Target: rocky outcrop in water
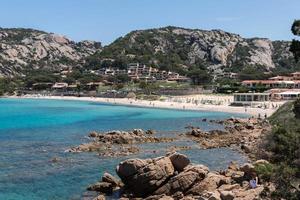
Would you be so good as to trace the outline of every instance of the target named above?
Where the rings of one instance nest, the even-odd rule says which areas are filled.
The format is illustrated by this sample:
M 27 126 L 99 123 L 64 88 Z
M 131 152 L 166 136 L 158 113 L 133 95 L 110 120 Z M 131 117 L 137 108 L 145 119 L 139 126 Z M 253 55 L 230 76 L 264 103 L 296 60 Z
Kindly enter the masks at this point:
M 79 146 L 68 149 L 67 152 L 99 152 L 99 156 L 110 157 L 126 156 L 137 153 L 141 150 L 135 144 L 150 143 L 162 143 L 171 142 L 177 139 L 176 138 L 158 137 L 152 136 L 156 131 L 150 130 L 144 131 L 140 129 L 135 129 L 131 131 L 110 131 L 105 133 L 101 133 L 93 132 L 89 134 L 89 139 L 90 137 L 91 142 L 79 145 Z
M 107 174 L 104 175 L 101 181 L 89 187 L 88 189 L 97 191 L 109 195 L 118 190 L 120 193 L 120 199 L 137 199 L 160 200 L 171 200 L 187 199 L 192 200 L 196 199 L 207 200 L 229 200 L 233 199 L 240 200 L 252 200 L 261 199 L 260 195 L 264 190 L 264 188 L 273 189 L 272 184 L 266 182 L 262 182 L 255 188 L 250 188 L 249 181 L 253 173 L 256 173 L 254 165 L 248 163 L 241 166 L 233 163 L 224 171 L 214 172 L 209 170 L 209 168 L 203 165 L 193 165 L 185 155 L 177 153 L 173 153 L 165 156 L 151 159 L 131 159 L 123 161 L 117 166 L 116 171 L 122 182 Z
M 226 147 L 237 146 L 245 152 L 251 156 L 256 152 L 257 145 L 261 139 L 265 134 L 271 130 L 271 125 L 266 121 L 259 119 L 253 118 L 247 119 L 232 118 L 222 121 L 209 121 L 212 123 L 216 123 L 225 125 L 225 130 L 214 130 L 206 132 L 198 128 L 191 128 L 191 130 L 186 133 L 187 136 L 198 143 L 203 149 Z

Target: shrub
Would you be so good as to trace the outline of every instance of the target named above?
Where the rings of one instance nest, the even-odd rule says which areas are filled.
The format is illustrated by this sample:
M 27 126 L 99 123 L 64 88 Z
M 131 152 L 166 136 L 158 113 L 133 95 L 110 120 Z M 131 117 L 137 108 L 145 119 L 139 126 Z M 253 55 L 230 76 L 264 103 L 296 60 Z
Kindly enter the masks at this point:
M 294 102 L 294 106 L 293 111 L 295 115 L 295 117 L 299 119 L 300 117 L 300 99 L 298 99 Z
M 255 165 L 255 166 L 256 174 L 257 172 L 259 178 L 264 181 L 270 181 L 274 173 L 274 167 L 271 163 L 267 163 L 265 164 L 261 164 Z

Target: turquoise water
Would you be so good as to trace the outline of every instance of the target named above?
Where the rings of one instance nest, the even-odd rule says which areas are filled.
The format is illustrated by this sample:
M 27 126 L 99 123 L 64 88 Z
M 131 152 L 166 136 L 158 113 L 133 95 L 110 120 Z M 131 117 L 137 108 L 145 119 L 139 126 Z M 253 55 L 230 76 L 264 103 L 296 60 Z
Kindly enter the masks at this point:
M 25 200 L 54 199 L 80 199 L 88 185 L 98 180 L 104 171 L 114 173 L 115 167 L 120 161 L 127 158 L 102 158 L 93 153 L 82 153 L 78 154 L 64 153 L 67 148 L 86 142 L 86 135 L 92 130 L 103 131 L 120 129 L 125 130 L 136 128 L 159 130 L 161 135 L 172 136 L 183 130 L 186 125 L 191 124 L 206 129 L 219 128 L 214 125 L 200 121 L 204 118 L 211 119 L 222 119 L 233 116 L 228 113 L 180 111 L 161 109 L 152 109 L 112 105 L 78 101 L 15 99 L 0 99 L 0 199 L 7 200 L 12 199 Z M 196 147 L 191 150 L 184 152 L 196 163 L 202 163 L 207 165 L 212 169 L 223 169 L 232 159 L 243 163 L 246 159 L 238 153 L 229 149 L 199 150 L 193 142 L 183 140 L 176 143 L 178 145 L 191 145 Z M 171 144 L 148 144 L 143 146 L 144 151 L 139 155 L 135 155 L 132 157 L 154 157 L 165 153 L 164 149 Z M 59 157 L 60 161 L 56 163 L 50 162 L 53 157 Z M 153 150 L 158 150 L 154 155 Z

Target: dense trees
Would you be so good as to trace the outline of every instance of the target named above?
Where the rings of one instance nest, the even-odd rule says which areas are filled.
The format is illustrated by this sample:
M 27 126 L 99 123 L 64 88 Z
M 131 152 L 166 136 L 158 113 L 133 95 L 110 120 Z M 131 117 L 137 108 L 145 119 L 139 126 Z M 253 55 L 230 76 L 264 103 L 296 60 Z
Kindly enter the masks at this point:
M 296 40 L 293 40 L 291 46 L 290 45 L 290 50 L 294 55 L 296 62 L 298 62 L 300 58 L 300 41 Z M 300 36 L 300 20 L 295 20 L 292 26 L 291 30 L 294 35 L 299 36 Z
M 13 94 L 15 89 L 17 85 L 16 83 L 11 80 L 13 79 L 7 78 L 0 78 L 0 96 L 4 95 L 5 94 Z
M 22 78 L 24 83 L 24 87 L 28 87 L 29 88 L 33 86 L 33 84 L 38 83 L 54 83 L 60 80 L 60 76 L 56 75 L 51 71 L 42 69 L 37 69 L 35 70 L 30 70 L 25 73 L 26 74 L 26 78 Z
M 269 78 L 270 75 L 266 75 L 262 69 L 263 69 L 263 67 L 257 66 L 246 66 L 238 73 L 239 77 L 239 78 L 241 81 L 246 80 L 261 80 Z
M 272 132 L 267 136 L 265 146 L 266 150 L 270 152 L 270 157 L 271 161 L 274 165 L 274 170 L 272 175 L 272 179 L 276 185 L 276 191 L 272 194 L 274 199 L 278 199 L 282 198 L 287 199 L 299 199 L 300 195 L 300 191 L 295 190 L 297 181 L 300 180 L 300 119 L 296 117 L 299 115 L 299 100 L 288 103 L 284 105 L 269 118 L 270 121 L 274 127 Z

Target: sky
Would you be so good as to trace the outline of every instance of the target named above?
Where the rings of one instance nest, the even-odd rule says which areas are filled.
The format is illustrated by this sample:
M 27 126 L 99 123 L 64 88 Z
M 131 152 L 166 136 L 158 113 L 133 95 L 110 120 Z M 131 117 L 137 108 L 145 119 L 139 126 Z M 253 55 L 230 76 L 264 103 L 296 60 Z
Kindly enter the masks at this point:
M 119 37 L 126 35 L 129 31 L 169 26 L 173 26 L 202 29 L 206 30 L 217 29 L 239 34 L 244 37 L 258 37 L 269 38 L 273 40 L 290 40 L 294 37 L 290 30 L 291 25 L 295 19 L 300 19 L 300 0 L 0 0 L 0 27 L 5 28 L 32 28 L 64 35 L 75 41 L 86 40 L 92 40 L 99 41 L 106 45 L 112 42 Z

